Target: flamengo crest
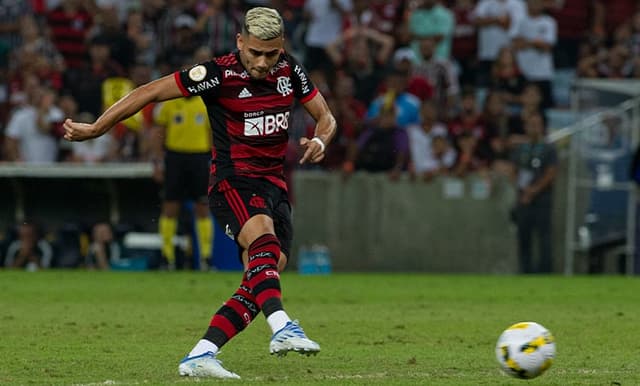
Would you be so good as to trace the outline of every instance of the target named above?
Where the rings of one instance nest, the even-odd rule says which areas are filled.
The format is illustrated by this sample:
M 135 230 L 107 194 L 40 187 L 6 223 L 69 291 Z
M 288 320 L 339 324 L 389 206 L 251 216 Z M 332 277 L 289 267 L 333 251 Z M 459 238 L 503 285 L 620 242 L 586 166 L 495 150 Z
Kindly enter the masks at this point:
M 277 78 L 277 91 L 284 97 L 285 97 L 292 93 L 293 91 L 291 83 L 291 79 L 288 77 L 282 76 Z

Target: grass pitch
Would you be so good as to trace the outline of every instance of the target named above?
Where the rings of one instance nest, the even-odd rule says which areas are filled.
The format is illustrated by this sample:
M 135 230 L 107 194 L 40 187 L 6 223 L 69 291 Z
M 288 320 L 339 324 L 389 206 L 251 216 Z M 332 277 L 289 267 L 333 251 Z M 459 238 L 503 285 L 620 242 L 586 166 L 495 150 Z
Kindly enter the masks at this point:
M 518 385 L 526 383 L 544 385 L 640 385 L 640 279 L 620 277 L 490 276 L 397 274 L 335 274 L 327 276 L 301 276 L 288 271 L 282 275 L 285 307 L 291 316 L 299 318 L 309 337 L 321 343 L 322 351 L 317 357 L 306 357 L 291 353 L 283 359 L 268 355 L 269 330 L 262 316 L 224 348 L 220 357 L 228 369 L 241 375 L 243 380 L 226 383 L 310 385 L 330 384 L 431 385 Z M 0 384 L 101 384 L 186 384 L 214 382 L 178 377 L 177 364 L 203 334 L 214 311 L 235 289 L 241 276 L 237 273 L 160 273 L 57 271 L 31 273 L 0 270 Z M 503 329 L 517 321 L 537 321 L 552 331 L 557 340 L 557 357 L 550 371 L 529 382 L 506 377 L 499 369 L 493 352 L 496 341 Z

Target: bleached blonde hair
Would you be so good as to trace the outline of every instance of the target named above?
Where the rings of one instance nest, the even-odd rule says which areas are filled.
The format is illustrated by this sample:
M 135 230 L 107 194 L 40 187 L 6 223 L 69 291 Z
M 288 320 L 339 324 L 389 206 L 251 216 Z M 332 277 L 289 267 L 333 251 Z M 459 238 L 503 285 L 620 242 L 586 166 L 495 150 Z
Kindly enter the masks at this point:
M 284 35 L 284 24 L 281 16 L 276 9 L 264 7 L 256 7 L 246 11 L 242 32 L 244 34 L 250 34 L 261 40 L 270 40 Z

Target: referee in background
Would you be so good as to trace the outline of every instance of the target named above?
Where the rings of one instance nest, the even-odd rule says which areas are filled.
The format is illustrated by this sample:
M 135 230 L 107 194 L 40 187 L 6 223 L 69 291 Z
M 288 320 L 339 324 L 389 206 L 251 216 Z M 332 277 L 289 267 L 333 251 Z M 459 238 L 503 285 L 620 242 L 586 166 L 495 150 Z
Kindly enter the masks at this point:
M 161 215 L 159 221 L 159 233 L 162 239 L 162 251 L 163 261 L 169 269 L 176 269 L 176 256 L 173 240 L 177 233 L 180 208 L 183 201 L 190 200 L 194 202 L 195 228 L 200 254 L 201 262 L 208 264 L 212 249 L 213 226 L 209 210 L 207 194 L 211 153 L 211 129 L 205 106 L 200 97 L 191 97 L 169 100 L 156 105 L 154 113 L 154 122 L 160 133 L 155 149 L 154 178 L 163 185 Z M 200 267 L 207 268 L 206 264 Z

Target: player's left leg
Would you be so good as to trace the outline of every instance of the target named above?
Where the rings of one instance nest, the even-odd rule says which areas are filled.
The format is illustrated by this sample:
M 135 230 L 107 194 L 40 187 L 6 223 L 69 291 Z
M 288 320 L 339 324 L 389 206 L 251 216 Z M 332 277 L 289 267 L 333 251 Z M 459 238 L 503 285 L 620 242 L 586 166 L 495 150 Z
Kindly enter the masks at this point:
M 235 292 L 212 317 L 209 328 L 203 337 L 180 363 L 179 370 L 180 375 L 187 376 L 227 378 L 240 378 L 234 373 L 230 372 L 222 367 L 220 362 L 216 357 L 221 347 L 237 334 L 246 328 L 260 311 L 248 286 L 248 280 L 245 272 L 240 286 Z

